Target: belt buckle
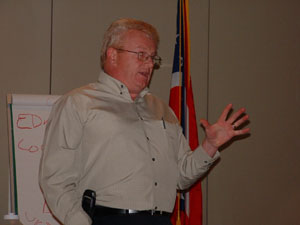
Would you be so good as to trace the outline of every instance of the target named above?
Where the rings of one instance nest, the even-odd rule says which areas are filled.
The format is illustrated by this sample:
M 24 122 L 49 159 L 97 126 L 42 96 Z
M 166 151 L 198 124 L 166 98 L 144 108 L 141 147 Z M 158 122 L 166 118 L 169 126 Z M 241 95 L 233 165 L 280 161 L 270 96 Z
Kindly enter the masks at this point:
M 133 214 L 138 213 L 138 210 L 129 209 L 127 210 L 128 214 Z

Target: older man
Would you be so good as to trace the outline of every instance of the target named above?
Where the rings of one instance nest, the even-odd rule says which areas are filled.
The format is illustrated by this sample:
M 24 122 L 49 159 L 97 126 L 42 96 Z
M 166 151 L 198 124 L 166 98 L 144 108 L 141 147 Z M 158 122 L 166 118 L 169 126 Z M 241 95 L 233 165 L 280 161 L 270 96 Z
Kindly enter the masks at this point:
M 160 58 L 157 54 L 159 39 L 156 29 L 145 22 L 132 19 L 122 19 L 116 21 L 110 26 L 105 35 L 101 55 L 102 72 L 97 82 L 74 90 L 60 98 L 53 108 L 46 130 L 40 170 L 40 183 L 49 206 L 56 217 L 66 225 L 85 225 L 89 224 L 100 225 L 167 225 L 171 224 L 169 216 L 173 209 L 176 196 L 176 189 L 187 189 L 204 174 L 219 156 L 218 148 L 234 136 L 247 133 L 249 129 L 236 130 L 234 126 L 239 126 L 248 119 L 247 115 L 240 117 L 246 109 L 239 110 L 226 120 L 231 104 L 226 107 L 217 123 L 211 125 L 205 120 L 200 120 L 206 131 L 206 137 L 199 148 L 192 152 L 182 132 L 175 115 L 169 107 L 157 97 L 150 93 L 147 87 L 151 78 L 154 67 L 160 63 Z M 96 202 L 89 215 L 82 209 L 82 196 L 86 189 L 93 190 L 96 197 Z

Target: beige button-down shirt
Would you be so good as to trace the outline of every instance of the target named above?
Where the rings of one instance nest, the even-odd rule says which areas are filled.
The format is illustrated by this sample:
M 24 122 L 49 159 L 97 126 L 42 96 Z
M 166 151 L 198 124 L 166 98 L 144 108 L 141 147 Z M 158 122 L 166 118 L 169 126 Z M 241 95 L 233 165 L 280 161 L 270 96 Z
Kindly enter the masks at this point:
M 143 210 L 152 209 L 170 212 L 173 210 L 176 194 L 176 189 L 186 189 L 207 171 L 214 160 L 218 159 L 219 153 L 213 158 L 207 155 L 201 147 L 192 152 L 182 132 L 175 115 L 169 107 L 145 88 L 133 102 L 125 85 L 105 73 L 101 73 L 98 82 L 74 90 L 60 98 L 54 106 L 49 119 L 45 134 L 44 147 L 40 169 L 40 183 L 49 206 L 57 218 L 67 225 L 83 225 L 92 223 L 81 207 L 81 198 L 85 189 L 91 189 L 97 192 L 97 204 L 117 208 Z

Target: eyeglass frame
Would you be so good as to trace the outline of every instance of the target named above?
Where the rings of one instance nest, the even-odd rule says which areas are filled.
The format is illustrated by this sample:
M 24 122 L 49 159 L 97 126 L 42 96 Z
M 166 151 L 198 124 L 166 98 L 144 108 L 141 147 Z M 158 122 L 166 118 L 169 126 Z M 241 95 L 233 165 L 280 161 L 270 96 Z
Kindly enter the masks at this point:
M 115 48 L 116 50 L 123 51 L 136 54 L 139 60 L 143 62 L 147 61 L 150 57 L 151 59 L 154 64 L 155 68 L 159 67 L 161 64 L 161 60 L 162 60 L 160 56 L 156 55 L 152 56 L 147 53 L 148 52 L 140 51 L 139 52 L 123 49 L 119 48 Z

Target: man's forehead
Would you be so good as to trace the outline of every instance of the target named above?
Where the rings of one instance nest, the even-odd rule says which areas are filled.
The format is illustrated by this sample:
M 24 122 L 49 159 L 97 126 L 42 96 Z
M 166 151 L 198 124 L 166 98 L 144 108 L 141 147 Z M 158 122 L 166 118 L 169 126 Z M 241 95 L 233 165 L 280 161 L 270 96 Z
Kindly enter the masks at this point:
M 139 30 L 135 30 L 131 29 L 124 33 L 123 38 L 122 36 L 121 41 L 122 45 L 133 45 L 138 48 L 148 48 L 153 46 L 155 52 L 156 50 L 156 44 L 154 40 L 148 34 L 144 32 Z

